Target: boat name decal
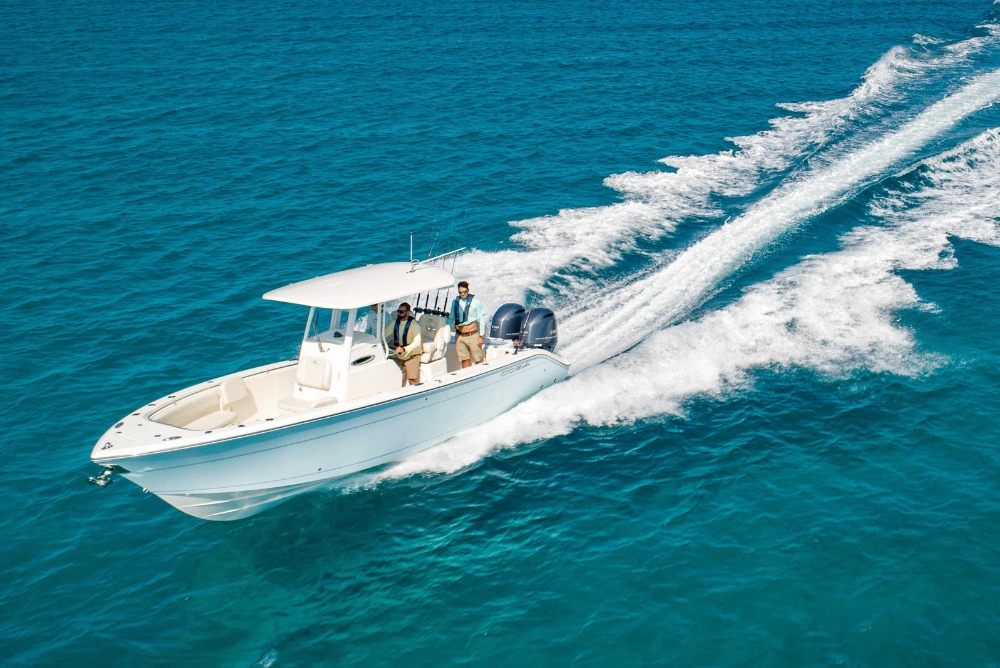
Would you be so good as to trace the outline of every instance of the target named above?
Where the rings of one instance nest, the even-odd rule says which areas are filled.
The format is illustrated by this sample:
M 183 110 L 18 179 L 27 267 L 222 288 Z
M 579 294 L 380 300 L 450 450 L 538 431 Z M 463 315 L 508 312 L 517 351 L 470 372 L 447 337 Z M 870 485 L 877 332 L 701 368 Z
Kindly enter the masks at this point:
M 518 364 L 507 369 L 503 371 L 500 375 L 504 377 L 511 374 L 521 370 L 528 366 L 529 362 L 526 361 Z

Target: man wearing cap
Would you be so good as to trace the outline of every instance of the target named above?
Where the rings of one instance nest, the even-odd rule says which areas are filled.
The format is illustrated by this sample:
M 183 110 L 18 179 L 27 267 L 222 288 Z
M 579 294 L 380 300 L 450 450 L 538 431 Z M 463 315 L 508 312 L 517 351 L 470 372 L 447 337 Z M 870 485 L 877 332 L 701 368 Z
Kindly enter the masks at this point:
M 486 311 L 481 301 L 469 292 L 469 284 L 464 280 L 458 283 L 458 291 L 459 295 L 453 302 L 449 313 L 447 322 L 449 326 L 454 325 L 456 332 L 456 352 L 463 368 L 469 367 L 473 363 L 479 364 L 484 360 L 483 346 L 486 330 Z
M 410 314 L 410 305 L 405 302 L 398 307 L 396 320 L 388 325 L 384 333 L 385 340 L 393 354 L 393 356 L 403 375 L 402 385 L 405 387 L 408 381 L 412 386 L 416 384 L 419 379 L 422 344 L 419 324 Z

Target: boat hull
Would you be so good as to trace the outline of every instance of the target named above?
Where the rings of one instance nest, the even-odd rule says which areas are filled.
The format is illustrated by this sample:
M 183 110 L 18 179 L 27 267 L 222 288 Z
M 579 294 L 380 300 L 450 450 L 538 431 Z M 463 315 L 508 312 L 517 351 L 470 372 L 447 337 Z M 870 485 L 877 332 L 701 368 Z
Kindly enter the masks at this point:
M 501 414 L 546 387 L 565 379 L 569 367 L 555 356 L 538 351 L 461 380 L 418 388 L 410 393 L 335 414 L 304 420 L 269 430 L 186 447 L 129 457 L 101 459 L 101 465 L 117 465 L 125 470 L 122 475 L 186 513 L 207 520 L 235 520 L 254 515 L 289 498 L 318 487 L 334 479 L 398 460 L 444 441 Z

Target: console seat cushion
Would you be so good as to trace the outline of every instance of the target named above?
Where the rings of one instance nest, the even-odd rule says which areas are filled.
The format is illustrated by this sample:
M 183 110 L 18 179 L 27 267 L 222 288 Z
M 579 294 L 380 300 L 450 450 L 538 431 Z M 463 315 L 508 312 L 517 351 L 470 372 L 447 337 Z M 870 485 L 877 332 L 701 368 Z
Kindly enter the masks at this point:
M 330 390 L 332 382 L 333 368 L 329 361 L 324 358 L 315 356 L 303 356 L 299 361 L 296 373 L 296 382 L 301 386 L 326 391 Z
M 444 357 L 451 335 L 450 329 L 443 318 L 429 314 L 424 314 L 420 319 L 422 343 L 421 363 L 425 364 L 435 361 Z
M 324 397 L 311 401 L 292 396 L 280 399 L 277 405 L 280 410 L 287 413 L 297 413 L 312 409 L 337 403 L 337 398 L 332 396 Z
M 237 413 L 227 410 L 219 410 L 202 417 L 186 425 L 186 429 L 195 430 L 208 430 L 221 428 L 233 424 L 237 418 Z

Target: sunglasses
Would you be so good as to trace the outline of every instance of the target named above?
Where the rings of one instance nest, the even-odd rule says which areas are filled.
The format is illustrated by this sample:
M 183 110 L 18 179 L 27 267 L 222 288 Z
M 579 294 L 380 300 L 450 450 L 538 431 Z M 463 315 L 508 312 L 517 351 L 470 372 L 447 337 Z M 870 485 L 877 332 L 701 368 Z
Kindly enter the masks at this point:
M 401 310 L 397 310 L 397 314 L 402 315 L 407 315 L 409 311 L 404 309 L 399 309 Z
M 465 295 L 469 294 L 469 291 L 467 290 L 460 290 L 459 293 L 461 295 Z

